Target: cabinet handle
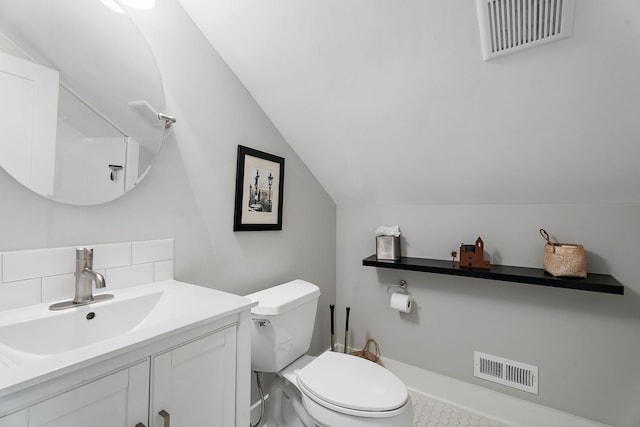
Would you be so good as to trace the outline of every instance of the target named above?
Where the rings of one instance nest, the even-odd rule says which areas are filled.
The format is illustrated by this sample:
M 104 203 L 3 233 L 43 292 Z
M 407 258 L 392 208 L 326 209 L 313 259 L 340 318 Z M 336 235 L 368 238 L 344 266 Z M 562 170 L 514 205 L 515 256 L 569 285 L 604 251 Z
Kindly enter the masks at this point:
M 142 423 L 137 423 L 135 427 L 147 427 Z
M 170 415 L 167 411 L 163 410 L 162 409 L 159 413 L 160 416 L 163 417 L 164 421 L 164 426 L 162 427 L 170 427 Z

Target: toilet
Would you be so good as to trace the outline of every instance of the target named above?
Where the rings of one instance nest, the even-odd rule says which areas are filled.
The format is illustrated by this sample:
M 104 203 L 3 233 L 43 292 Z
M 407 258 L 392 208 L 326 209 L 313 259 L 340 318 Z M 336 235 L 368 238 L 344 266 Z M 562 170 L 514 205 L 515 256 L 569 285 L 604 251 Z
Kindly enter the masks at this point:
M 302 280 L 296 280 L 245 296 L 259 304 L 251 309 L 251 358 L 253 371 L 277 374 L 269 390 L 269 396 L 266 412 L 266 427 L 413 427 L 413 409 L 407 389 L 400 379 L 383 367 L 365 359 L 342 353 L 327 351 L 317 357 L 305 355 L 310 345 L 320 291 L 316 285 Z

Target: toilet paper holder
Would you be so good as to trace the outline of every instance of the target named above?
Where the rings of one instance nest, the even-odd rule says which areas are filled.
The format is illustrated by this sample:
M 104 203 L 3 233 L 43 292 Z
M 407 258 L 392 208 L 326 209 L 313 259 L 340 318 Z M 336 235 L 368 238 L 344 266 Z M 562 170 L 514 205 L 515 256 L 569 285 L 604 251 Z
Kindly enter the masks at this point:
M 394 285 L 388 285 L 387 288 L 387 293 L 389 293 L 389 290 L 392 288 L 398 288 L 405 292 L 406 293 L 408 293 L 407 287 L 408 283 L 404 280 L 400 280 L 400 281 L 398 284 Z
M 407 291 L 407 283 L 405 280 L 401 280 L 397 285 L 389 285 L 387 289 L 387 293 L 389 293 L 389 289 L 393 288 L 397 288 L 400 290 L 392 292 L 390 302 L 390 307 L 403 313 L 409 313 L 412 308 L 412 298 L 411 294 Z

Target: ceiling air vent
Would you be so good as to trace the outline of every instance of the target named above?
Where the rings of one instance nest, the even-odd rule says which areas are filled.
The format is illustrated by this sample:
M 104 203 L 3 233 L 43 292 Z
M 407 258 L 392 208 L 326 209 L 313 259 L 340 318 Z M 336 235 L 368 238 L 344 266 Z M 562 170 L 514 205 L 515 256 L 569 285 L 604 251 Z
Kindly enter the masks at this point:
M 474 376 L 534 394 L 538 394 L 538 367 L 475 351 L 474 354 Z
M 476 0 L 477 6 L 483 57 L 484 61 L 498 56 L 568 37 L 572 34 L 575 0 Z

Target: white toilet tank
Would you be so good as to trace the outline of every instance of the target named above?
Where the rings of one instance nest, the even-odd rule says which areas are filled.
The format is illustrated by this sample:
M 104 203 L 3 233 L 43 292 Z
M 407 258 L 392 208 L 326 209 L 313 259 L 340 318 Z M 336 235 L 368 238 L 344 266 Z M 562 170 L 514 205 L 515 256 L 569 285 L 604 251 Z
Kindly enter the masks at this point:
M 252 370 L 262 372 L 278 372 L 293 361 L 306 353 L 309 348 L 314 327 L 318 299 L 320 294 L 319 288 L 313 284 L 299 279 L 250 294 L 245 297 L 260 303 L 251 309 L 251 356 Z

